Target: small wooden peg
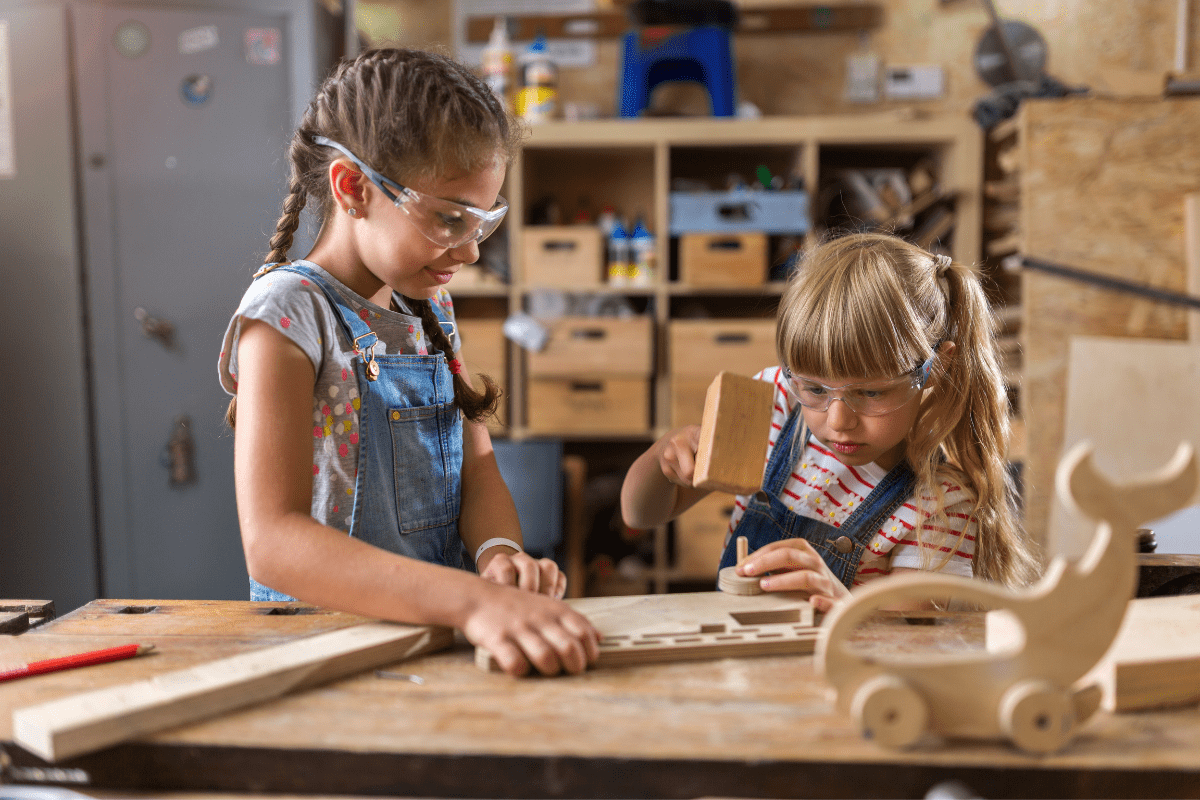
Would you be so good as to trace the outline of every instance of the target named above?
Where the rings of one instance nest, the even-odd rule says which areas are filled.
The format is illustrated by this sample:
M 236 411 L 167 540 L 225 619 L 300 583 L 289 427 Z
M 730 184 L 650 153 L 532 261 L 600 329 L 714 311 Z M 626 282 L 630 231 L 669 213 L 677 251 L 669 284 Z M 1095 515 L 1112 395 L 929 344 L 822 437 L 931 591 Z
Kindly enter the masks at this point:
M 748 556 L 748 541 L 746 536 L 739 536 L 736 540 L 736 549 L 737 557 L 735 566 L 721 569 L 718 576 L 718 587 L 722 592 L 739 595 L 755 595 L 764 593 L 760 583 L 760 577 L 749 577 L 737 575 L 737 566 L 741 566 Z

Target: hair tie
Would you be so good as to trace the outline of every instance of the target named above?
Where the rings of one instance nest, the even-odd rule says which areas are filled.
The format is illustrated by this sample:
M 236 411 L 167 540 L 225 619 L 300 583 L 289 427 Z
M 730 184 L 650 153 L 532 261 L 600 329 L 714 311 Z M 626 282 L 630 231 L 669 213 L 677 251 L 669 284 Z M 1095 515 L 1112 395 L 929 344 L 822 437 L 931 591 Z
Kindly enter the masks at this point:
M 951 257 L 945 254 L 940 254 L 940 253 L 933 256 L 939 277 L 951 268 L 953 262 Z
M 455 358 L 447 361 L 448 366 L 452 374 L 458 375 L 462 370 L 462 365 L 460 361 Z

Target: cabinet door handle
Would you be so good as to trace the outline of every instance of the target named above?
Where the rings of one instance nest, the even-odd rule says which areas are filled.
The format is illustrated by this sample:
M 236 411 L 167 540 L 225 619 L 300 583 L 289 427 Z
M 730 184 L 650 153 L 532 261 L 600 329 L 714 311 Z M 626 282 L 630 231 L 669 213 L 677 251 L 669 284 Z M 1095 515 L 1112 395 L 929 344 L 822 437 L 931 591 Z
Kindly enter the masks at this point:
M 136 320 L 141 324 L 142 332 L 147 338 L 156 339 L 167 349 L 171 349 L 174 344 L 174 327 L 172 323 L 166 320 L 152 316 L 142 307 L 136 307 L 133 312 Z
M 163 465 L 168 471 L 169 485 L 173 488 L 180 488 L 196 482 L 197 478 L 195 467 L 195 445 L 191 430 L 190 416 L 180 415 L 175 421 L 173 430 L 164 450 L 162 459 Z

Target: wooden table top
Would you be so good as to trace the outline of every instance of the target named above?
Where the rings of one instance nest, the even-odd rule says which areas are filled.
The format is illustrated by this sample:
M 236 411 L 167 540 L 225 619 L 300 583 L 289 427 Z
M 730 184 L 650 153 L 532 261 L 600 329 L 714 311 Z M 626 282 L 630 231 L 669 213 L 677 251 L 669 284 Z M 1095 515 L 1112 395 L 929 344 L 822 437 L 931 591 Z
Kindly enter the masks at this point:
M 810 656 L 775 656 L 595 669 L 579 676 L 517 679 L 476 669 L 469 645 L 388 666 L 386 672 L 417 676 L 420 682 L 368 673 L 60 763 L 48 764 L 12 743 L 11 710 L 78 692 L 130 681 L 361 622 L 357 616 L 297 605 L 218 601 L 101 600 L 16 636 L 0 636 L 0 667 L 130 642 L 155 645 L 155 652 L 135 659 L 0 683 L 0 781 L 60 783 L 122 789 L 482 797 L 922 797 L 936 783 L 955 778 L 986 797 L 1200 797 L 1200 708 L 1115 715 L 1100 711 L 1062 752 L 1046 757 L 1028 756 L 1003 743 L 928 740 L 903 753 L 886 750 L 862 739 L 848 718 L 837 712 Z M 981 614 L 928 617 L 917 624 L 898 616 L 882 616 L 860 635 L 872 646 L 897 651 L 963 651 L 984 646 Z

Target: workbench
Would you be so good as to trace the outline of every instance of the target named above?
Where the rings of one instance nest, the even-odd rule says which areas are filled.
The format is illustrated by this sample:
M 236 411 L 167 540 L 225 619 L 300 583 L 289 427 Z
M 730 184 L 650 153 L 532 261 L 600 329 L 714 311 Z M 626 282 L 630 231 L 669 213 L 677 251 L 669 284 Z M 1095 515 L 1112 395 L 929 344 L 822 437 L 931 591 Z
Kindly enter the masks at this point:
M 51 783 L 95 789 L 478 797 L 922 797 L 939 782 L 958 779 L 983 797 L 1200 797 L 1200 711 L 1196 707 L 1131 714 L 1098 713 L 1063 752 L 1045 757 L 1027 756 L 1002 743 L 924 741 L 912 750 L 891 752 L 862 739 L 849 720 L 836 711 L 810 656 L 767 656 L 593 669 L 580 676 L 516 679 L 476 668 L 471 647 L 461 640 L 453 649 L 387 666 L 327 685 L 58 763 L 48 764 L 12 743 L 11 710 L 90 689 L 138 680 L 222 657 L 364 622 L 357 616 L 296 604 L 202 601 L 99 600 L 16 636 L 0 636 L 0 664 L 20 663 L 133 642 L 156 645 L 152 653 L 123 661 L 0 683 L 0 783 Z M 983 648 L 982 614 L 945 614 L 916 617 L 881 614 L 859 633 L 869 646 L 907 652 L 959 651 Z

